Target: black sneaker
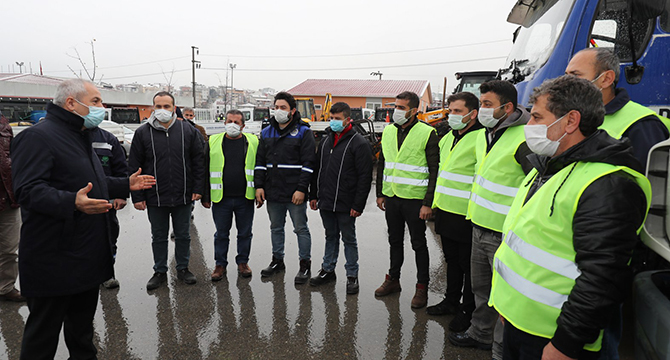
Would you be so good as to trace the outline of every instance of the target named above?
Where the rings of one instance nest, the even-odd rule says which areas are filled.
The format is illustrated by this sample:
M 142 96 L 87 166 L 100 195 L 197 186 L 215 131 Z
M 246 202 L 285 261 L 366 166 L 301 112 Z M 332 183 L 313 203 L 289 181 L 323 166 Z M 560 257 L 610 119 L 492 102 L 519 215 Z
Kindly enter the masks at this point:
M 359 291 L 359 287 L 358 278 L 356 277 L 348 277 L 347 279 L 346 292 L 348 294 L 357 294 Z
M 177 278 L 187 284 L 191 285 L 197 283 L 196 278 L 187 268 L 181 270 L 177 270 Z
M 323 269 L 320 269 L 317 275 L 316 276 L 309 279 L 309 284 L 312 286 L 317 286 L 331 282 L 336 280 L 336 275 L 334 271 L 330 271 L 330 272 Z
M 491 350 L 493 344 L 489 343 L 483 343 L 476 340 L 470 337 L 466 332 L 461 333 L 449 333 L 448 338 L 451 343 L 456 346 L 461 347 L 467 347 L 476 348 L 484 350 Z
M 167 278 L 167 277 L 166 273 L 156 272 L 148 282 L 146 286 L 147 290 L 153 290 L 159 287 L 162 283 L 166 282 Z
M 459 311 L 458 304 L 454 304 L 450 302 L 445 298 L 444 300 L 437 304 L 432 306 L 427 307 L 426 310 L 427 314 L 432 315 L 441 315 L 454 314 Z
M 309 279 L 311 274 L 311 260 L 306 260 L 302 259 L 304 260 L 300 260 L 300 268 L 294 280 L 295 284 L 302 284 L 306 283 Z
M 285 270 L 285 265 L 283 261 L 283 259 L 276 259 L 274 256 L 269 266 L 266 268 L 261 270 L 261 276 L 263 277 L 267 277 L 279 272 Z

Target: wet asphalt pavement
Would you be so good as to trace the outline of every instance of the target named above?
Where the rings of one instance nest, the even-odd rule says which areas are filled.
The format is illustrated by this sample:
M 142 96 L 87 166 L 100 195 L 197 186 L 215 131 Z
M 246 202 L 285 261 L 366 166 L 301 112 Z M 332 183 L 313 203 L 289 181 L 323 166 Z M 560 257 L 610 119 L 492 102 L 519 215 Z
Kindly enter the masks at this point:
M 373 292 L 383 281 L 389 265 L 386 225 L 383 212 L 376 208 L 373 188 L 364 213 L 357 223 L 360 263 L 360 294 L 347 296 L 345 289 L 344 255 L 341 249 L 336 272 L 338 281 L 317 288 L 307 285 L 294 285 L 293 278 L 298 270 L 297 241 L 288 220 L 286 242 L 286 272 L 261 280 L 260 272 L 271 260 L 269 221 L 265 206 L 257 210 L 254 221 L 254 234 L 249 264 L 253 272 L 252 278 L 239 278 L 233 261 L 236 251 L 235 241 L 231 241 L 228 272 L 222 281 L 210 282 L 210 274 L 214 267 L 213 235 L 215 230 L 210 211 L 197 203 L 192 224 L 190 269 L 199 280 L 196 285 L 186 285 L 176 279 L 173 242 L 170 246 L 168 284 L 154 291 L 146 291 L 146 283 L 153 274 L 150 229 L 146 213 L 137 211 L 130 205 L 118 213 L 121 226 L 115 275 L 121 284 L 119 289 L 109 290 L 102 288 L 95 319 L 96 343 L 101 359 L 491 359 L 490 351 L 456 348 L 447 341 L 448 325 L 453 316 L 428 316 L 424 309 L 412 310 L 410 306 L 416 280 L 414 256 L 406 233 L 405 262 L 401 279 L 403 292 L 376 299 Z M 0 303 L 0 359 L 18 359 L 23 327 L 29 311 L 24 304 Z M 429 223 L 427 238 L 430 254 L 431 279 L 428 304 L 432 305 L 442 300 L 445 288 L 445 267 L 438 238 Z M 318 212 L 307 210 L 312 238 L 312 275 L 320 268 L 324 247 L 324 232 Z M 56 359 L 67 359 L 68 353 L 61 335 Z

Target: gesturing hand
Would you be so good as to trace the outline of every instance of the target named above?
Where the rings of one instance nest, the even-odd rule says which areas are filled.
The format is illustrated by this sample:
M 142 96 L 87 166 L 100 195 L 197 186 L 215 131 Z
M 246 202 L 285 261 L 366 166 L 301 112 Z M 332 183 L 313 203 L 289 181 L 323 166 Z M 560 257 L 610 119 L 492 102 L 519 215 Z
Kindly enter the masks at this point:
M 133 173 L 129 178 L 130 190 L 132 191 L 136 191 L 149 189 L 157 183 L 153 175 L 140 175 L 142 170 L 140 167 L 137 172 Z
M 99 214 L 108 212 L 112 208 L 112 204 L 109 203 L 109 201 L 101 199 L 93 199 L 89 198 L 87 194 L 92 190 L 93 185 L 89 182 L 86 187 L 82 188 L 77 192 L 75 200 L 75 208 L 79 211 L 86 214 Z

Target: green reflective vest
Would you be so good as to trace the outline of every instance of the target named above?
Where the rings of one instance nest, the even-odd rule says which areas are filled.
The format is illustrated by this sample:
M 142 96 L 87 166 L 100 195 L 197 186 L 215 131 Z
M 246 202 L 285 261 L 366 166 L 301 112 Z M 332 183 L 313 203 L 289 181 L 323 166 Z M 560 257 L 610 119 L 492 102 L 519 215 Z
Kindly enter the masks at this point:
M 223 170 L 225 161 L 222 147 L 222 143 L 225 136 L 224 132 L 209 137 L 210 155 L 210 164 L 209 168 L 210 174 L 210 193 L 212 202 L 220 202 L 223 197 Z M 247 141 L 247 148 L 245 162 L 246 190 L 245 197 L 251 201 L 255 198 L 254 175 L 254 171 L 257 149 L 259 141 L 257 137 L 253 134 L 243 133 Z
M 399 149 L 397 138 L 398 128 L 394 125 L 387 126 L 383 131 L 381 144 L 385 162 L 382 191 L 383 195 L 390 197 L 395 196 L 407 199 L 424 199 L 427 190 L 429 179 L 429 170 L 426 158 L 425 149 L 431 133 L 436 131 L 433 127 L 418 121 L 410 130 Z
M 629 168 L 602 163 L 579 162 L 568 166 L 554 175 L 524 204 L 537 170 L 531 171 L 524 181 L 513 203 L 504 225 L 504 238 L 494 257 L 494 268 L 489 305 L 494 307 L 505 319 L 524 332 L 538 336 L 551 339 L 554 335 L 561 310 L 581 273 L 575 260 L 572 225 L 575 212 L 582 193 L 594 181 L 606 175 L 622 170 L 634 178 L 646 195 L 648 211 L 651 197 L 651 187 L 649 181 L 641 174 Z M 597 351 L 601 348 L 602 330 L 596 342 L 584 346 L 586 350 Z M 551 213 L 552 200 L 554 205 Z
M 487 153 L 486 131 L 479 132 L 476 145 L 477 169 L 472 189 L 472 194 L 468 206 L 468 212 L 467 216 L 474 224 L 494 231 L 501 232 L 505 218 L 520 186 L 525 176 L 521 167 L 514 157 L 519 146 L 525 142 L 524 125 L 509 127 Z
M 455 139 L 453 131 L 444 136 L 439 143 L 440 149 L 440 169 L 437 180 L 433 206 L 431 207 L 456 214 L 465 216 L 466 215 L 476 168 L 476 153 L 475 149 L 477 137 L 479 132 L 484 132 L 484 129 L 467 132 L 452 149 L 452 145 Z
M 609 115 L 605 115 L 603 123 L 599 128 L 600 129 L 606 130 L 609 135 L 619 140 L 623 135 L 634 123 L 643 118 L 650 115 L 656 115 L 670 131 L 670 119 L 664 117 L 659 115 L 652 110 L 644 106 L 630 100 L 627 104 L 618 111 Z

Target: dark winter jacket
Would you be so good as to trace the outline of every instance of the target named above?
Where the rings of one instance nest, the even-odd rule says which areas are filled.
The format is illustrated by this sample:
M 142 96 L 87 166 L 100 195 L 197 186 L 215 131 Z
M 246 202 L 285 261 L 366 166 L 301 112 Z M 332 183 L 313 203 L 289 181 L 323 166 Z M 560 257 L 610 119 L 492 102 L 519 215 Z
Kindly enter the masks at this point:
M 362 213 L 371 187 L 372 175 L 372 154 L 370 145 L 362 136 L 352 129 L 342 135 L 333 148 L 335 133 L 328 127 L 317 150 L 317 161 L 310 191 L 310 199 L 317 199 L 319 209 L 328 211 L 349 213 L 351 209 Z
M 167 129 L 160 124 L 152 113 L 148 122 L 142 125 L 136 130 L 131 147 L 129 159 L 129 166 L 132 173 L 141 167 L 143 174 L 153 175 L 156 180 L 156 185 L 150 189 L 132 192 L 132 199 L 133 203 L 145 201 L 147 206 L 161 206 L 172 207 L 191 203 L 192 193 L 203 195 L 205 176 L 203 140 L 201 136 L 195 128 L 186 122 L 177 120 L 175 116 Z
M 658 143 L 665 140 L 669 137 L 668 129 L 656 115 L 650 115 L 638 120 L 626 130 L 622 137 L 628 138 L 633 149 L 633 154 L 638 161 L 645 167 L 646 167 L 649 150 Z M 629 95 L 624 88 L 617 88 L 615 91 L 615 98 L 605 105 L 606 115 L 611 115 L 618 111 L 622 108 L 631 100 Z
M 0 113 L 0 212 L 8 208 L 18 208 L 18 204 L 14 195 L 12 186 L 11 169 L 10 146 L 13 136 L 12 129 L 7 119 Z
M 632 271 L 628 264 L 638 238 L 636 232 L 643 222 L 648 205 L 644 193 L 633 179 L 625 173 L 618 172 L 601 177 L 587 187 L 581 196 L 572 222 L 573 244 L 576 254 L 575 261 L 581 271 L 557 321 L 558 327 L 552 340 L 555 347 L 565 355 L 576 358 L 585 344 L 595 341 L 601 329 L 605 328 L 630 290 L 632 281 Z M 599 162 L 625 166 L 640 172 L 641 166 L 634 156 L 628 141 L 615 140 L 601 129 L 554 159 L 533 154 L 528 157 L 540 175 L 534 180 L 526 200 L 530 199 L 545 182 L 560 170 L 577 162 Z M 554 205 L 548 202 L 547 207 Z
M 93 137 L 93 148 L 101 162 L 104 171 L 107 176 L 125 177 L 129 176 L 127 163 L 125 153 L 118 140 L 113 134 L 108 131 L 98 127 L 90 130 Z
M 95 288 L 113 276 L 112 255 L 109 231 L 109 214 L 88 215 L 75 210 L 76 193 L 90 182 L 93 188 L 88 194 L 89 198 L 104 199 L 128 197 L 129 179 L 106 177 L 99 160 L 93 150 L 90 131 L 82 130 L 84 119 L 53 104 L 48 104 L 45 120 L 19 133 L 12 143 L 12 171 L 15 193 L 21 207 L 23 224 L 21 228 L 19 267 L 22 294 L 28 297 L 60 296 L 74 294 Z
M 266 201 L 287 203 L 292 201 L 292 197 L 295 191 L 300 191 L 307 195 L 313 173 L 315 158 L 315 141 L 314 136 L 307 123 L 302 121 L 299 112 L 296 111 L 289 123 L 284 129 L 280 129 L 278 122 L 272 116 L 269 126 L 262 130 L 257 153 L 254 181 L 256 189 L 264 189 Z

